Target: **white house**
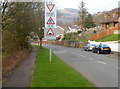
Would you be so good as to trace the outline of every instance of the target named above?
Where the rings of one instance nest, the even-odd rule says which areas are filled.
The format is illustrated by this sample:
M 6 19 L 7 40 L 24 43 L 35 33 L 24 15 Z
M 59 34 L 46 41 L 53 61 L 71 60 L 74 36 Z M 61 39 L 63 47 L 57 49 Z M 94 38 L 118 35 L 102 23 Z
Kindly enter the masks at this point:
M 74 33 L 75 32 L 82 31 L 82 30 L 79 26 L 75 25 L 71 26 L 69 26 L 68 29 L 69 30 L 65 33 Z

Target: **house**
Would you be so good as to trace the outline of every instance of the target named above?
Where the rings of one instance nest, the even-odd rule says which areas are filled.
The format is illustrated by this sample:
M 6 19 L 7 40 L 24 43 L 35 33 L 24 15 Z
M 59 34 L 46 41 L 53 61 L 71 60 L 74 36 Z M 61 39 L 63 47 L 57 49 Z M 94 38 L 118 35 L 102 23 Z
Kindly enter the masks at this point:
M 79 26 L 75 25 L 71 26 L 68 27 L 68 31 L 65 32 L 67 33 L 74 33 L 79 31 L 83 31 L 82 30 Z
M 56 38 L 62 39 L 64 36 L 65 31 L 62 27 L 58 26 L 57 25 L 56 32 Z
M 113 28 L 118 26 L 118 8 L 112 10 L 99 13 L 98 13 L 95 15 L 93 17 L 94 22 L 98 25 L 101 25 L 103 29 L 108 29 Z
M 58 26 L 57 25 L 56 32 L 56 36 L 64 35 L 65 31 L 62 27 Z

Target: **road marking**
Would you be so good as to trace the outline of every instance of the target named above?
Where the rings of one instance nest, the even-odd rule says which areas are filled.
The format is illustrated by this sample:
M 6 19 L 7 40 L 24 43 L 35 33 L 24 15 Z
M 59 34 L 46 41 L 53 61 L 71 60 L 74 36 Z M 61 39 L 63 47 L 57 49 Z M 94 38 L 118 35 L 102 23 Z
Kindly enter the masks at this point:
M 118 69 L 120 69 L 119 67 L 115 67 Z
M 63 51 L 52 51 L 56 54 L 60 54 L 61 53 L 62 54 L 67 52 L 67 50 Z
M 96 61 L 103 64 L 105 64 L 107 63 L 100 61 Z
M 84 55 L 80 55 L 82 57 L 86 57 Z
M 93 60 L 93 58 L 89 58 L 89 60 Z

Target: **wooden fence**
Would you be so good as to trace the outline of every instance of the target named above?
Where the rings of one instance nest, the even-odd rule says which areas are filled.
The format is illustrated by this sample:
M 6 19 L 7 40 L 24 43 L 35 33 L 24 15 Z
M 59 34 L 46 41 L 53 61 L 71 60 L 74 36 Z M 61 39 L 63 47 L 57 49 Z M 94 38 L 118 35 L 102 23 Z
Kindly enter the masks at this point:
M 89 40 L 96 40 L 109 35 L 114 34 L 114 30 L 120 30 L 118 27 L 115 27 L 110 29 L 103 31 L 105 32 L 98 33 L 92 36 Z

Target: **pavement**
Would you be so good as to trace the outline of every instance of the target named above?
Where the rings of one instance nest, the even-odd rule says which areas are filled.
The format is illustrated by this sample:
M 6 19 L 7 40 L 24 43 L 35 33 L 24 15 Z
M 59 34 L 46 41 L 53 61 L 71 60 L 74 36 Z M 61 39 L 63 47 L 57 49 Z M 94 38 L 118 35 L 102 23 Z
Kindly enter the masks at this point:
M 53 53 L 54 53 L 62 60 L 67 64 L 76 70 L 81 74 L 88 80 L 92 83 L 97 87 L 118 87 L 118 71 L 120 68 L 119 66 L 118 68 L 118 57 L 113 57 L 114 53 L 110 54 L 100 54 L 84 51 L 83 49 L 79 48 L 71 48 L 63 46 L 52 45 L 52 49 Z M 50 48 L 50 45 L 44 45 L 44 47 L 49 48 Z
M 32 51 L 28 57 L 27 59 L 26 59 L 22 62 L 20 64 L 9 76 L 8 75 L 6 79 L 7 79 L 4 83 L 3 81 L 2 87 L 29 87 L 30 85 L 31 80 L 32 76 L 32 73 L 34 69 L 34 64 L 36 57 L 37 52 L 37 48 L 34 47 Z

